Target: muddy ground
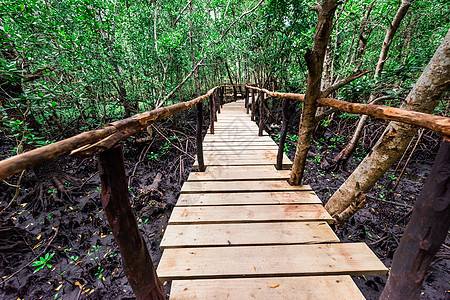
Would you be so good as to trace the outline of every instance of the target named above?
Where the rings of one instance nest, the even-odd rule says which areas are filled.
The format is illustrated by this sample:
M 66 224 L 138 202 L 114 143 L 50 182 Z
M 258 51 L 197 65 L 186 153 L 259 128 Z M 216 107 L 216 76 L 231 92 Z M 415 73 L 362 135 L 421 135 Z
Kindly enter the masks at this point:
M 78 178 L 80 182 L 63 182 L 68 191 L 64 194 L 50 184 L 45 185 L 41 195 L 46 206 L 43 210 L 35 200 L 40 193 L 25 197 L 46 177 L 32 171 L 26 172 L 22 179 L 18 199 L 3 211 L 16 193 L 15 187 L 0 182 L 0 299 L 135 299 L 122 270 L 120 256 L 108 226 L 105 215 L 101 207 L 99 181 L 95 159 L 80 160 L 66 156 L 58 159 L 57 163 L 65 173 Z M 190 172 L 195 154 L 195 116 L 191 113 L 182 115 L 175 125 L 174 119 L 158 124 L 150 141 L 142 143 L 131 140 L 126 142 L 124 148 L 127 172 L 130 177 L 130 191 L 131 199 L 141 231 L 148 244 L 155 266 L 161 257 L 159 246 L 169 217 L 183 182 Z M 422 187 L 438 149 L 438 138 L 427 131 L 410 161 L 405 174 L 395 191 L 391 192 L 394 179 L 391 169 L 368 195 L 368 204 L 344 225 L 336 229 L 341 241 L 366 242 L 388 268 L 410 214 L 412 206 Z M 366 128 L 360 145 L 348 164 L 348 170 L 325 171 L 326 161 L 331 159 L 341 150 L 352 131 L 356 120 L 336 118 L 329 123 L 325 130 L 316 134 L 308 161 L 306 179 L 324 202 L 329 198 L 362 159 L 373 145 L 386 123 L 381 121 L 371 122 Z M 424 284 L 421 299 L 449 299 L 449 269 L 450 241 L 447 237 L 446 246 L 442 247 L 432 265 Z M 386 281 L 386 276 L 361 276 L 354 279 L 367 299 L 377 299 Z M 288 156 L 293 160 L 298 121 L 294 119 L 290 122 Z M 1 136 L 0 159 L 6 158 L 14 146 L 13 142 Z M 269 118 L 268 132 L 276 139 L 280 122 L 271 123 Z M 151 191 L 147 190 L 159 173 L 162 177 L 161 185 Z M 16 184 L 19 179 L 18 175 L 6 180 L 11 184 Z

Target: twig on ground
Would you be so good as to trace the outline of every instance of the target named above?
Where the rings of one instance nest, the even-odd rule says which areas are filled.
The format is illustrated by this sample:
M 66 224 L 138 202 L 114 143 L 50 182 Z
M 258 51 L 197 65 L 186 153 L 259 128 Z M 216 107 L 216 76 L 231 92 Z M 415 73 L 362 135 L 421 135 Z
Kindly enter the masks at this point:
M 12 274 L 4 279 L 0 284 L 1 285 L 5 283 L 10 279 L 19 273 L 25 268 L 35 261 L 45 253 L 48 248 L 55 238 L 57 234 L 59 229 L 57 228 L 53 228 L 53 229 L 55 232 L 53 236 L 49 239 L 49 241 L 43 251 L 42 251 L 30 261 L 26 264 L 20 268 Z

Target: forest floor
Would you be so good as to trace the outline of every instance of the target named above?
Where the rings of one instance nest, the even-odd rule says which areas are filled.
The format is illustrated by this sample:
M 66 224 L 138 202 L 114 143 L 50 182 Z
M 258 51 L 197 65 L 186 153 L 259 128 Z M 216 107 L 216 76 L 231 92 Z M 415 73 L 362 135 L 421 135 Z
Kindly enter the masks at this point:
M 25 196 L 34 189 L 42 176 L 30 170 L 23 177 L 19 199 L 0 215 L 0 299 L 135 299 L 122 270 L 120 256 L 111 234 L 101 205 L 98 173 L 95 159 L 78 160 L 65 155 L 56 162 L 68 174 L 80 179 L 80 183 L 64 183 L 69 192 L 63 193 L 51 187 L 44 189 L 42 196 L 48 204 L 45 209 L 37 209 L 31 198 Z M 148 244 L 153 261 L 157 265 L 161 256 L 159 246 L 172 209 L 177 199 L 182 185 L 189 175 L 195 154 L 195 123 L 194 114 L 184 115 L 183 120 L 176 125 L 170 121 L 158 125 L 160 130 L 153 130 L 154 138 L 150 142 L 137 144 L 128 141 L 124 147 L 127 175 L 133 174 L 130 184 L 131 199 L 141 231 Z M 391 194 L 393 179 L 391 171 L 382 178 L 368 195 L 368 204 L 345 224 L 336 229 L 341 241 L 361 241 L 367 243 L 388 268 L 391 264 L 392 257 L 411 212 L 411 208 L 428 175 L 437 150 L 435 139 L 426 137 L 415 152 L 397 189 Z M 369 124 L 360 146 L 348 163 L 348 170 L 327 171 L 321 168 L 326 160 L 331 159 L 341 150 L 354 125 L 339 119 L 330 123 L 321 138 L 315 139 L 307 165 L 306 180 L 324 202 L 329 198 L 362 159 L 381 133 L 382 122 Z M 423 287 L 422 299 L 448 299 L 450 286 L 449 240 L 447 237 L 446 246 L 441 248 L 429 271 Z M 367 299 L 378 299 L 388 276 L 360 276 L 353 278 Z M 0 182 L 0 212 L 10 202 L 17 189 Z M 287 155 L 293 160 L 298 121 L 291 124 L 289 138 L 292 142 Z M 0 147 L 0 159 L 6 158 L 14 144 L 3 137 Z M 276 135 L 280 124 L 270 124 L 268 128 L 269 133 Z M 7 180 L 13 185 L 19 179 L 17 175 Z M 154 185 L 154 179 L 163 176 L 159 185 Z M 169 284 L 165 283 L 166 291 L 169 292 Z M 153 190 L 148 189 L 153 183 Z

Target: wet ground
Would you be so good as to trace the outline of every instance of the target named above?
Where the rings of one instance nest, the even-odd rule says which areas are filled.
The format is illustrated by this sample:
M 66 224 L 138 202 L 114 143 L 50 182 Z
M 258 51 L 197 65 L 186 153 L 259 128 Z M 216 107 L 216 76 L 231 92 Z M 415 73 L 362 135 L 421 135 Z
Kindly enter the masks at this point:
M 31 170 L 22 178 L 21 188 L 18 199 L 0 215 L 0 299 L 135 299 L 121 268 L 121 260 L 101 207 L 99 181 L 95 159 L 80 160 L 65 156 L 56 161 L 65 172 L 80 179 L 81 183 L 63 183 L 70 191 L 66 195 L 54 189 L 45 190 L 43 195 L 49 204 L 42 210 L 33 210 L 33 203 L 24 201 L 26 194 L 34 188 L 39 179 Z M 191 114 L 176 125 L 172 122 L 161 123 L 153 133 L 153 139 L 144 143 L 127 142 L 124 147 L 127 175 L 133 175 L 130 180 L 130 198 L 142 233 L 148 244 L 155 266 L 161 257 L 159 246 L 169 217 L 183 182 L 190 172 L 195 154 L 195 123 Z M 432 134 L 427 136 L 415 152 L 398 187 L 391 193 L 394 178 L 391 169 L 368 195 L 368 204 L 344 225 L 336 229 L 342 241 L 365 241 L 388 267 L 408 219 L 413 205 L 430 170 L 437 149 Z M 346 143 L 345 134 L 351 132 L 351 124 L 346 131 L 338 130 L 340 123 L 332 121 L 321 137 L 315 137 L 307 166 L 306 179 L 324 202 L 329 198 L 362 159 L 377 137 L 372 133 L 384 123 L 370 124 L 358 150 L 348 163 L 349 169 L 332 172 L 322 169 L 324 160 L 333 158 Z M 422 299 L 449 299 L 449 238 L 446 247 L 442 247 L 432 265 L 423 286 Z M 377 299 L 388 277 L 361 276 L 353 278 L 368 299 Z M 0 212 L 13 198 L 17 188 L 0 182 Z M 288 156 L 293 160 L 298 123 L 293 122 L 290 127 Z M 0 149 L 0 159 L 6 158 L 13 144 L 3 137 Z M 145 192 L 159 173 L 162 177 L 161 184 L 156 190 Z M 278 132 L 279 124 L 272 124 L 267 130 L 274 135 Z M 9 184 L 16 184 L 19 175 L 8 179 Z

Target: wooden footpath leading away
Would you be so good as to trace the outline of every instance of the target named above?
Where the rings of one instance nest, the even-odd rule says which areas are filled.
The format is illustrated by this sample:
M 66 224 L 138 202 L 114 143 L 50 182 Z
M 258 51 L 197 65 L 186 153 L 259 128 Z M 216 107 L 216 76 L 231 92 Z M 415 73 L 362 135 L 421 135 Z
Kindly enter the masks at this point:
M 309 186 L 289 186 L 289 170 L 275 170 L 277 146 L 265 132 L 262 137 L 258 137 L 258 127 L 245 112 L 243 99 L 236 102 L 224 105 L 215 125 L 215 134 L 207 134 L 204 141 L 205 172 L 192 172 L 182 188 L 180 197 L 173 211 L 161 245 L 163 252 L 157 272 L 161 280 L 172 281 L 170 299 L 365 299 L 349 275 L 379 275 L 387 273 L 387 269 L 364 243 L 341 243 L 329 225 L 333 220 L 323 207 L 321 201 Z M 283 168 L 289 168 L 293 163 L 284 155 Z M 199 167 L 196 161 L 193 168 Z

